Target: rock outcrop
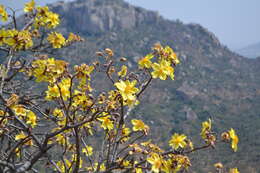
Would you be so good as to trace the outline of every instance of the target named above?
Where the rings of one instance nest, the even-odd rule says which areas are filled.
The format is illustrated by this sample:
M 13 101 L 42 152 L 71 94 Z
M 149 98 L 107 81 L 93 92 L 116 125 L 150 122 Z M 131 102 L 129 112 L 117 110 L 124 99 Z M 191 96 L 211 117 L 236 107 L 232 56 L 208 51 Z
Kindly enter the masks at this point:
M 141 24 L 148 23 L 152 23 L 157 22 L 161 17 L 155 12 L 143 10 L 142 8 L 132 6 L 120 0 L 77 0 L 79 1 L 65 3 L 61 1 L 57 3 L 52 5 L 53 10 L 60 14 L 64 18 L 68 19 L 66 24 L 65 22 L 65 27 L 72 28 L 80 32 L 87 33 L 98 33 L 108 31 L 117 30 L 130 29 L 136 27 Z

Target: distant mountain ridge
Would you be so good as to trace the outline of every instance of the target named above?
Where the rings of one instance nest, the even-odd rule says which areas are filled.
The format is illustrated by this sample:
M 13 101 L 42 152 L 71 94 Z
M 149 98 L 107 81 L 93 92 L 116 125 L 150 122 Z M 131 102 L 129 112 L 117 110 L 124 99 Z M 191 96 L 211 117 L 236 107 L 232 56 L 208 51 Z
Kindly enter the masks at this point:
M 151 94 L 142 98 L 143 102 L 130 115 L 145 118 L 146 123 L 152 126 L 152 133 L 156 136 L 153 140 L 158 140 L 162 146 L 162 141 L 166 141 L 174 132 L 185 133 L 197 142 L 202 141 L 198 136 L 201 122 L 209 118 L 213 119 L 214 130 L 222 132 L 228 127 L 234 127 L 238 132 L 240 139 L 239 149 L 237 153 L 233 153 L 228 147 L 218 146 L 216 151 L 203 151 L 200 156 L 194 154 L 192 161 L 196 172 L 213 172 L 213 163 L 220 162 L 230 167 L 238 166 L 242 173 L 256 173 L 260 168 L 259 138 L 260 134 L 259 126 L 260 122 L 260 59 L 248 59 L 232 52 L 220 43 L 218 39 L 213 34 L 203 27 L 197 24 L 184 24 L 180 21 L 173 21 L 165 19 L 155 12 L 131 5 L 121 0 L 78 0 L 70 2 L 59 2 L 51 5 L 52 10 L 60 14 L 62 23 L 59 30 L 65 34 L 72 32 L 76 33 L 86 38 L 86 42 L 80 43 L 56 53 L 55 57 L 62 58 L 74 64 L 90 62 L 96 57 L 95 52 L 108 47 L 115 51 L 115 57 L 128 57 L 128 66 L 134 66 L 139 58 L 149 52 L 152 45 L 158 42 L 164 45 L 168 45 L 174 48 L 181 59 L 181 63 L 176 69 L 176 80 L 162 83 L 157 79 L 150 88 Z M 95 80 L 101 86 L 107 86 L 106 82 L 102 80 Z
M 259 43 L 253 44 L 241 49 L 237 50 L 236 52 L 246 57 L 251 58 L 255 58 L 260 56 L 260 41 Z

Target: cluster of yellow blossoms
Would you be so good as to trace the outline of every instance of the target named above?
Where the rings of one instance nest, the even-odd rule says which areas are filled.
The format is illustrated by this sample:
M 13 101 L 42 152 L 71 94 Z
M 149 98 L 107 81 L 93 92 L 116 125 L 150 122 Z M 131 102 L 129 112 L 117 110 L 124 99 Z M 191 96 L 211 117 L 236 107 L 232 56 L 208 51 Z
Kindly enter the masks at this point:
M 167 159 L 162 159 L 164 158 L 160 155 L 156 153 L 152 153 L 147 159 L 147 160 L 152 166 L 152 168 L 151 168 L 153 172 L 158 173 L 162 171 L 163 172 L 168 173 L 177 172 L 181 170 L 182 168 L 187 169 L 190 165 L 191 167 L 190 161 L 188 157 L 183 155 L 173 154 L 168 155 L 169 158 Z
M 201 136 L 205 141 L 206 143 L 212 145 L 213 147 L 216 141 L 216 137 L 212 131 L 212 122 L 210 118 L 209 120 L 202 123 Z M 228 132 L 223 132 L 221 135 L 222 140 L 226 142 L 229 142 L 231 139 L 231 147 L 235 152 L 237 151 L 237 147 L 239 140 L 238 136 L 237 136 L 235 131 L 232 127 Z
M 168 159 L 164 158 L 165 154 L 163 153 L 158 153 L 152 152 L 147 159 L 148 163 L 152 164 L 152 171 L 157 173 L 161 171 L 164 172 L 168 173 L 172 172 L 176 172 L 182 169 L 186 169 L 191 166 L 190 160 L 189 159 L 186 155 L 169 153 L 171 154 L 167 155 Z M 169 141 L 169 145 L 172 146 L 173 150 L 176 151 L 181 151 L 185 149 L 186 149 L 188 145 L 190 149 L 188 152 L 192 152 L 194 149 L 192 142 L 183 134 L 181 134 L 175 133 L 171 138 Z M 212 131 L 212 123 L 210 118 L 209 120 L 202 123 L 201 135 L 202 137 L 205 141 L 208 146 L 214 146 L 216 139 L 213 132 Z M 232 138 L 232 144 L 231 146 L 234 151 L 237 151 L 238 138 L 234 130 L 234 129 L 231 128 L 231 130 L 222 134 L 222 139 L 228 141 Z M 239 172 L 237 168 L 232 168 L 234 169 L 230 169 L 230 173 L 239 173 Z M 219 164 L 215 164 L 215 167 L 219 169 L 220 169 L 224 168 L 222 164 L 218 163 Z
M 62 77 L 65 73 L 67 69 L 67 64 L 65 61 L 59 60 L 55 60 L 54 58 L 50 58 L 44 57 L 42 58 L 40 58 L 32 62 L 32 67 L 28 72 L 29 75 L 34 75 L 32 76 L 36 77 L 36 82 L 48 82 L 52 83 L 56 82 L 58 78 Z
M 26 30 L 19 31 L 14 29 L 10 30 L 1 29 L 0 32 L 0 46 L 8 46 L 13 48 L 16 50 L 22 50 L 30 48 L 33 46 L 33 42 L 32 40 L 33 36 L 31 32 L 30 34 L 30 31 Z
M 37 122 L 37 118 L 35 114 L 35 113 L 30 110 L 26 109 L 21 105 L 16 105 L 12 107 L 13 110 L 16 114 L 18 116 L 23 119 L 24 119 L 27 124 L 31 125 L 32 129 L 33 128 L 37 125 L 36 120 Z
M 34 112 L 25 107 L 25 106 L 18 104 L 19 100 L 19 96 L 15 94 L 12 94 L 8 100 L 7 99 L 7 104 L 12 110 L 15 114 L 19 118 L 23 120 L 29 125 L 33 128 L 37 125 L 37 118 Z M 4 111 L 0 110 L 0 116 L 2 116 L 4 115 Z M 7 111 L 6 114 L 8 114 Z
M 0 29 L 0 46 L 4 46 L 12 48 L 17 51 L 18 50 L 26 50 L 33 47 L 34 43 L 33 39 L 39 37 L 39 31 L 40 27 L 47 27 L 47 29 L 52 29 L 59 25 L 60 22 L 58 14 L 51 12 L 47 6 L 43 7 L 36 7 L 34 0 L 33 0 L 25 4 L 24 12 L 28 13 L 31 18 L 34 19 L 32 24 L 29 23 L 27 28 L 26 26 L 23 30 L 11 29 Z M 83 39 L 78 36 L 70 32 L 67 41 L 61 33 L 53 32 L 48 35 L 47 40 L 53 48 L 60 48 L 71 43 L 79 41 L 83 41 Z M 0 5 L 0 16 L 2 21 L 7 21 L 8 15 L 3 5 Z
M 65 38 L 61 33 L 55 32 L 53 32 L 49 34 L 48 35 L 47 39 L 50 44 L 51 44 L 53 48 L 59 48 L 64 47 L 64 46 L 72 43 L 75 42 L 83 41 L 83 39 L 77 35 L 76 35 L 72 33 L 70 33 L 67 40 Z
M 159 44 L 156 44 L 153 49 L 155 51 L 151 54 L 149 54 L 139 60 L 138 65 L 139 63 L 139 68 L 142 69 L 148 70 L 153 69 L 151 73 L 152 78 L 158 78 L 162 80 L 166 80 L 168 76 L 173 80 L 174 80 L 174 68 L 177 64 L 181 63 L 180 62 L 176 54 L 170 47 L 166 46 L 167 47 L 163 47 Z M 138 81 L 134 80 L 130 81 L 129 79 L 125 80 L 121 79 L 127 76 L 127 66 L 123 65 L 118 73 L 120 80 L 114 84 L 116 86 L 120 93 L 123 99 L 125 105 L 131 106 L 136 105 L 139 103 L 136 96 L 137 96 L 140 89 L 136 87 Z M 152 58 L 157 60 L 157 62 L 152 62 Z
M 51 43 L 53 48 L 60 48 L 65 45 L 66 41 L 62 34 L 55 32 L 53 32 L 49 34 L 47 39 L 49 42 L 50 43 Z
M 53 99 L 62 97 L 62 98 L 65 102 L 70 96 L 70 90 L 71 82 L 70 78 L 65 78 L 63 79 L 59 82 L 55 84 L 51 84 L 48 86 L 48 90 L 46 92 L 46 99 L 49 100 L 53 100 Z
M 168 76 L 173 80 L 174 80 L 174 68 L 177 64 L 181 63 L 180 62 L 176 54 L 169 46 L 163 47 L 159 44 L 156 44 L 153 49 L 155 53 L 146 55 L 144 58 L 140 59 L 138 63 L 140 68 L 143 69 L 148 69 L 152 68 L 153 70 L 151 74 L 153 78 L 159 78 L 162 80 L 166 80 Z M 156 59 L 154 58 L 157 57 L 158 62 L 152 62 L 152 59 Z
M 25 4 L 24 11 L 24 12 L 32 14 L 36 14 L 34 25 L 37 28 L 41 27 L 54 28 L 60 23 L 59 16 L 58 14 L 51 12 L 47 6 L 41 7 L 36 7 L 35 1 L 33 0 Z
M 9 113 L 2 110 L 0 110 L 0 115 L 1 121 L 0 126 L 1 130 L 0 131 L 0 135 L 2 135 L 2 133 L 6 132 L 8 123 L 10 123 L 9 120 L 11 120 L 16 119 L 20 121 L 24 121 L 28 127 L 29 128 L 35 128 L 37 125 L 37 117 L 35 113 L 31 110 L 25 107 L 24 105 L 18 104 L 19 98 L 20 97 L 15 94 L 12 94 L 10 98 L 7 100 L 7 104 L 13 112 L 15 117 L 11 116 Z M 20 131 L 19 133 L 15 135 L 14 139 L 17 141 L 23 140 L 24 145 L 31 146 L 33 145 L 33 142 L 30 137 L 25 134 L 24 131 Z M 15 151 L 16 154 L 19 158 L 20 154 L 20 149 L 17 148 Z M 9 117 L 11 118 L 6 119 L 4 118 Z
M 161 153 L 154 153 L 154 152 L 150 154 L 151 155 L 147 158 L 148 164 L 149 162 L 152 166 L 152 171 L 157 173 L 161 171 L 167 173 L 176 172 L 182 169 L 188 169 L 191 165 L 189 158 L 187 156 L 180 154 L 171 153 L 167 154 Z M 179 149 L 183 149 L 186 148 L 187 144 L 189 145 L 191 149 L 193 149 L 193 145 L 190 140 L 188 140 L 186 136 L 183 134 L 179 134 L 175 133 L 171 138 L 169 142 L 169 145 L 172 146 L 173 150 L 176 151 Z M 166 158 L 163 156 L 167 156 Z
M 15 140 L 17 141 L 22 140 L 24 140 L 29 137 L 23 133 L 25 132 L 22 132 L 20 133 L 15 136 Z M 32 146 L 33 144 L 32 140 L 30 139 L 24 144 L 27 145 Z M 17 153 L 18 156 L 21 154 Z

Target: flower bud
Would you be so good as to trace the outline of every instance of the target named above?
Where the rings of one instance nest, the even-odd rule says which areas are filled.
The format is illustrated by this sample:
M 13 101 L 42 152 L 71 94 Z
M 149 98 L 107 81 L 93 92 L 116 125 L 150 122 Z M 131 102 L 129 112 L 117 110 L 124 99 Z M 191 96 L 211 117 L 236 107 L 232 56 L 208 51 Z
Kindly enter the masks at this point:
M 214 166 L 216 169 L 222 169 L 223 168 L 223 164 L 219 162 L 217 163 L 215 163 Z
M 229 133 L 225 132 L 224 131 L 221 135 L 222 142 L 223 141 L 229 141 L 230 139 L 230 137 Z

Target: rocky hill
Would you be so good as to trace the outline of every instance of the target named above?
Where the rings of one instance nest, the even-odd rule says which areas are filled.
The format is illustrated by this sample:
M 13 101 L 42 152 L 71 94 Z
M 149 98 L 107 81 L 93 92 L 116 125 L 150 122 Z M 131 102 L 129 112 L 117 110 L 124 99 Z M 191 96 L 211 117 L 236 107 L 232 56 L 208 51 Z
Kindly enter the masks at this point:
M 74 64 L 91 61 L 95 56 L 95 52 L 106 47 L 112 48 L 116 53 L 116 57 L 124 56 L 129 59 L 128 65 L 133 66 L 139 58 L 149 52 L 150 48 L 154 43 L 159 42 L 164 45 L 169 45 L 175 49 L 181 59 L 181 64 L 176 70 L 176 80 L 161 83 L 159 80 L 153 83 L 152 94 L 142 98 L 144 100 L 143 104 L 132 111 L 131 115 L 144 118 L 155 130 L 151 132 L 156 136 L 153 140 L 165 141 L 175 132 L 184 132 L 198 142 L 202 139 L 196 137 L 200 130 L 200 123 L 209 118 L 213 119 L 215 131 L 222 131 L 228 127 L 234 127 L 238 132 L 240 139 L 239 151 L 235 154 L 226 146 L 221 146 L 215 151 L 206 151 L 198 155 L 193 155 L 193 166 L 197 172 L 207 172 L 212 171 L 214 163 L 221 162 L 227 166 L 237 166 L 244 173 L 256 173 L 260 168 L 260 127 L 260 59 L 246 59 L 232 52 L 222 45 L 212 33 L 198 24 L 184 24 L 179 21 L 172 21 L 162 18 L 158 13 L 133 6 L 121 0 L 79 0 L 71 2 L 59 2 L 52 5 L 53 10 L 61 15 L 63 25 L 59 29 L 64 33 L 73 32 L 85 37 L 87 41 L 76 45 L 61 52 L 57 52 L 55 56 L 64 58 Z

